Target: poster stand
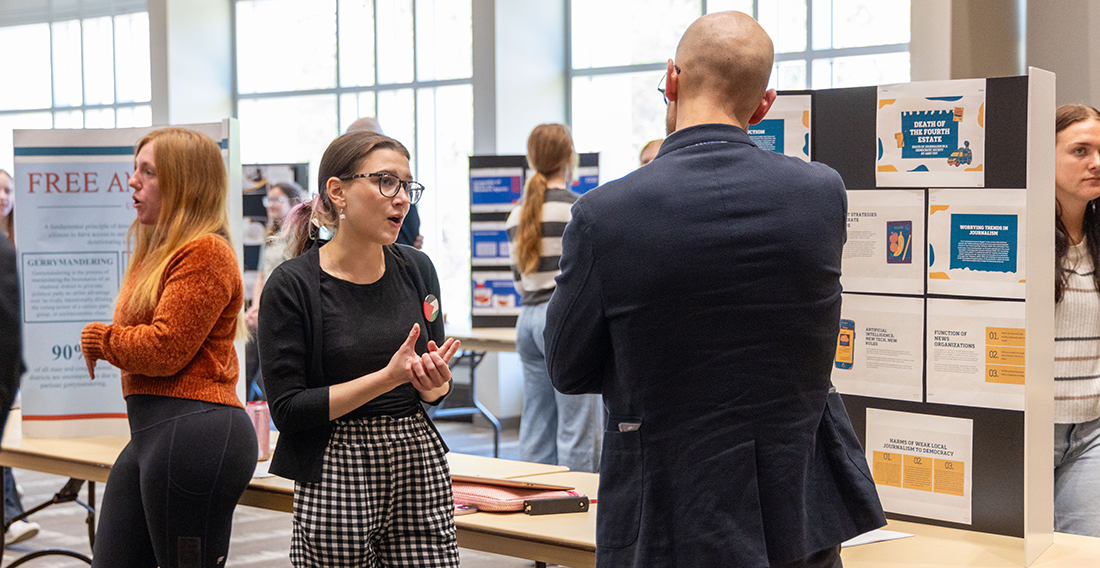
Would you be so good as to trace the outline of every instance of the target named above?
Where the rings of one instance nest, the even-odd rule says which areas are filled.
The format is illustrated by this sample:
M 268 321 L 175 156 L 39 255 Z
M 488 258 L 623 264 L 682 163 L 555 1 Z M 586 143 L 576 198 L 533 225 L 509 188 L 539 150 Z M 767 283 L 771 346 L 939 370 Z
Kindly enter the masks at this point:
M 472 326 L 476 328 L 515 327 L 521 304 L 520 294 L 515 290 L 509 255 L 510 250 L 505 225 L 509 214 L 519 202 L 527 179 L 533 172 L 527 168 L 527 157 L 520 155 L 470 156 L 469 162 L 470 182 L 471 304 Z M 578 154 L 579 164 L 574 174 L 573 193 L 582 194 L 599 185 L 598 165 L 599 153 Z
M 1020 538 L 1020 566 L 1030 565 L 1053 540 L 1053 387 L 1054 141 L 1054 74 L 1031 67 L 1027 76 L 813 91 L 812 158 L 833 167 L 843 178 L 849 194 L 849 239 L 845 249 L 844 302 L 833 381 L 842 395 L 863 447 L 889 518 Z

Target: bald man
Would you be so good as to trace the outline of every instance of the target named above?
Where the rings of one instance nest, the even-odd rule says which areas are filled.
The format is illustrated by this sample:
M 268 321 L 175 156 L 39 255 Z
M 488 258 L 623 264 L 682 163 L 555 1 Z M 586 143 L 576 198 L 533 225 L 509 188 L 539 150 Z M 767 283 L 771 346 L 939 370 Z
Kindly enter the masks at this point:
M 639 167 L 644 166 L 652 161 L 656 156 L 664 139 L 661 139 L 655 139 L 650 141 L 645 144 L 639 154 Z
M 548 306 L 545 341 L 548 370 L 556 389 L 568 394 L 601 393 L 608 411 L 600 474 L 600 513 L 597 520 L 597 565 L 612 567 L 688 566 L 781 567 L 838 567 L 840 542 L 886 524 L 869 469 L 842 402 L 830 383 L 841 304 L 841 254 L 846 235 L 846 192 L 840 176 L 830 168 L 756 148 L 744 129 L 763 118 L 777 95 L 766 89 L 773 61 L 772 41 L 756 22 L 743 13 L 726 12 L 705 16 L 689 26 L 665 72 L 668 135 L 652 163 L 579 197 L 564 235 L 557 289 Z

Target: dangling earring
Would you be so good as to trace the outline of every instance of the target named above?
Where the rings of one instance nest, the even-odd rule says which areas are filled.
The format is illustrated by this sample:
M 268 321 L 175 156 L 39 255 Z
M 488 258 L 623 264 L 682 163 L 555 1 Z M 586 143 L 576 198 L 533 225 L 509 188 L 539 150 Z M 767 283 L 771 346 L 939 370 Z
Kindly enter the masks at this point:
M 339 219 L 344 220 L 342 219 L 346 219 L 346 216 L 342 209 L 339 214 Z

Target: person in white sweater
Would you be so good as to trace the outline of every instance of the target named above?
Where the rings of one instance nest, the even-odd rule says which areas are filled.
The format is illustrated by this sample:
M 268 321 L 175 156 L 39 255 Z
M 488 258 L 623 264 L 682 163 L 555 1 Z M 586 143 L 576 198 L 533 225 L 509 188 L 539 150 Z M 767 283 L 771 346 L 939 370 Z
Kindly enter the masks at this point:
M 1095 268 L 1100 265 L 1100 212 L 1096 203 L 1100 198 L 1100 110 L 1084 105 L 1062 105 L 1056 112 L 1056 216 L 1055 347 L 1055 395 L 1054 408 L 1055 430 L 1054 462 L 1055 470 L 1055 531 L 1100 537 L 1100 427 L 1100 281 Z
M 515 288 L 521 293 L 521 311 L 517 321 L 516 347 L 523 366 L 524 384 L 524 405 L 521 416 L 519 443 L 521 460 L 566 466 L 574 471 L 597 472 L 602 448 L 603 426 L 602 401 L 598 395 L 565 395 L 554 390 L 546 366 L 544 333 L 547 304 L 555 288 L 555 277 L 561 273 L 559 266 L 562 234 L 571 217 L 570 208 L 578 196 L 570 191 L 576 159 L 570 130 L 564 124 L 543 124 L 536 127 L 529 136 L 527 158 L 533 173 L 526 183 L 521 204 L 510 213 L 506 223 Z

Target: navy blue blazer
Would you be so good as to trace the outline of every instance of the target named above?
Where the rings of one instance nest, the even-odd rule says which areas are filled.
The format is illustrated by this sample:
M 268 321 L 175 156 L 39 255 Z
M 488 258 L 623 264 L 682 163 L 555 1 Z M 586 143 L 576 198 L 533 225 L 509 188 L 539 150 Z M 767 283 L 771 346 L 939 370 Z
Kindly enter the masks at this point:
M 757 148 L 741 128 L 709 123 L 684 129 L 668 136 L 654 162 L 583 195 L 573 207 L 573 219 L 564 233 L 560 275 L 548 311 L 545 335 L 548 370 L 555 387 L 563 393 L 602 393 L 609 414 L 602 455 L 597 543 L 599 566 L 735 566 L 756 568 L 795 561 L 885 523 L 870 471 L 842 403 L 830 383 L 841 305 L 841 255 L 846 236 L 846 192 L 835 170 Z

